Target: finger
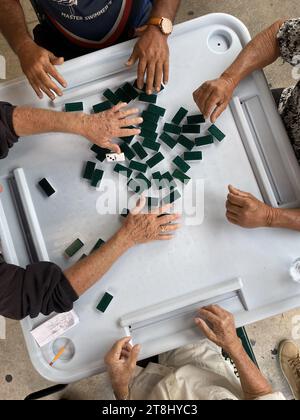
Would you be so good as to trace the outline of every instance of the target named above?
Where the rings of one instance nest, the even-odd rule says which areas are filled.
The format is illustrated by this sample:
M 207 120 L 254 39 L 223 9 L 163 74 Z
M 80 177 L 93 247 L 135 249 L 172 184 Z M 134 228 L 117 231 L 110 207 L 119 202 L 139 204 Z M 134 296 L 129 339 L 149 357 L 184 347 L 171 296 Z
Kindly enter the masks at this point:
M 229 221 L 234 220 L 236 222 L 238 222 L 239 219 L 237 215 L 228 211 L 226 213 L 226 217 Z
M 139 117 L 134 117 L 136 118 L 127 118 L 120 120 L 120 127 L 122 128 L 132 126 L 139 125 L 143 123 L 143 118 Z
M 48 74 L 44 71 L 40 73 L 40 80 L 42 84 L 41 88 L 46 94 L 45 89 L 48 91 L 52 91 L 55 92 L 58 96 L 62 96 L 62 92 L 61 91 L 58 87 L 52 80 Z M 55 100 L 55 96 L 53 92 L 52 95 L 54 98 Z
M 230 216 L 231 215 L 227 215 L 227 219 L 230 223 L 235 225 L 240 226 L 240 224 L 238 220 L 238 219 L 235 218 Z
M 173 215 L 167 215 L 161 216 L 158 220 L 160 225 L 166 225 L 175 221 L 176 221 L 181 218 L 181 215 L 179 214 L 175 214 Z
M 119 145 L 115 143 L 113 143 L 111 142 L 106 145 L 109 147 L 104 147 L 110 150 L 114 153 L 121 154 L 122 152 Z
M 210 305 L 204 308 L 204 309 L 208 310 L 213 313 L 217 316 L 221 318 L 224 318 L 225 315 L 228 315 L 228 312 L 221 308 L 220 306 L 216 305 Z
M 41 86 L 40 88 L 53 102 L 55 99 L 55 94 L 49 89 L 45 86 Z
M 219 105 L 214 111 L 211 116 L 211 122 L 214 124 L 220 116 L 226 109 L 228 104 L 227 102 L 224 103 Z
M 156 92 L 160 92 L 162 82 L 163 74 L 163 65 L 160 61 L 156 66 L 154 82 L 154 87 Z
M 136 136 L 140 134 L 141 133 L 141 129 L 138 128 L 134 129 L 120 129 L 116 132 L 116 136 L 113 137 L 121 137 L 119 138 L 127 137 Z
M 168 84 L 169 80 L 169 71 L 170 73 L 169 66 L 169 60 L 165 62 L 163 66 L 163 82 L 166 86 Z
M 231 185 L 229 185 L 228 189 L 231 194 L 246 198 L 249 198 L 250 194 L 246 192 L 240 190 L 236 188 Z
M 219 103 L 221 98 L 212 91 L 210 95 L 207 99 L 204 106 L 204 116 L 208 117 L 207 118 L 211 115 L 212 111 L 216 108 L 218 103 Z
M 47 72 L 59 83 L 60 83 L 61 86 L 65 88 L 67 87 L 67 82 L 65 80 L 56 69 L 53 65 L 47 68 Z
M 147 61 L 143 59 L 142 58 L 139 62 L 138 66 L 137 79 L 137 87 L 141 90 L 143 90 L 144 84 L 145 73 L 146 71 L 147 65 Z
M 111 108 L 110 110 L 106 111 L 106 113 L 112 113 L 110 112 L 116 113 L 120 111 L 127 106 L 128 106 L 128 104 L 123 102 L 121 102 Z
M 215 334 L 209 327 L 205 322 L 205 321 L 199 318 L 195 318 L 195 323 L 199 328 L 204 335 L 210 340 L 214 342 L 215 340 L 216 342 L 217 338 Z
M 227 201 L 231 203 L 231 204 L 241 208 L 244 208 L 248 201 L 248 198 L 246 198 L 230 194 L 229 194 L 227 198 L 228 199 Z
M 196 102 L 199 107 L 201 112 L 204 114 L 204 110 L 206 102 L 210 95 L 212 90 L 211 86 L 208 85 L 208 86 L 203 85 L 196 94 Z
M 226 204 L 226 208 L 228 212 L 235 216 L 239 216 L 241 211 L 241 207 L 237 206 L 236 206 L 232 204 L 228 201 Z
M 134 367 L 136 364 L 138 360 L 139 352 L 140 354 L 141 346 L 139 345 L 135 345 L 132 349 L 130 353 L 129 360 L 132 367 Z
M 135 208 L 131 212 L 132 215 L 137 215 L 141 213 L 144 208 L 146 204 L 146 197 L 143 195 L 141 195 L 140 199 L 139 199 Z
M 39 81 L 36 79 L 28 79 L 37 96 L 38 96 L 40 100 L 41 99 L 43 98 L 43 92 L 40 90 L 39 85 Z
M 157 239 L 160 241 L 168 241 L 172 240 L 177 236 L 170 234 L 168 235 L 159 235 Z
M 121 110 L 119 111 L 118 116 L 119 119 L 123 119 L 127 117 L 129 117 L 135 114 L 139 114 L 139 109 L 135 108 L 129 108 L 131 109 Z
M 130 337 L 124 337 L 115 343 L 112 348 L 111 351 L 115 356 L 120 357 L 122 350 L 125 345 L 130 342 L 132 338 Z
M 219 324 L 220 322 L 220 320 L 218 316 L 217 316 L 209 310 L 205 308 L 201 308 L 199 311 L 199 314 L 208 321 L 214 326 Z
M 176 231 L 182 227 L 181 224 L 169 224 L 171 225 L 161 226 L 162 232 L 162 234 L 168 234 L 168 233 Z
M 132 66 L 137 62 L 138 58 L 138 53 L 137 55 L 135 48 L 132 53 L 132 54 L 129 59 L 126 63 L 126 66 Z
M 156 66 L 155 63 L 148 63 L 147 68 L 146 88 L 146 91 L 148 95 L 151 95 L 153 92 L 154 83 L 155 73 Z

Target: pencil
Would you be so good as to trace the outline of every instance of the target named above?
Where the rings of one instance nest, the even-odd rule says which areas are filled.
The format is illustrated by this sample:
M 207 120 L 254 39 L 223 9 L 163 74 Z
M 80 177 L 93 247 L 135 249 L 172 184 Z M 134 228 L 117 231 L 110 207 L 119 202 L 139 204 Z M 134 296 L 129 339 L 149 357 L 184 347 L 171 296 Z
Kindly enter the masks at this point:
M 57 360 L 61 357 L 64 352 L 66 348 L 65 346 L 61 348 L 55 356 L 53 360 L 48 364 L 52 367 Z

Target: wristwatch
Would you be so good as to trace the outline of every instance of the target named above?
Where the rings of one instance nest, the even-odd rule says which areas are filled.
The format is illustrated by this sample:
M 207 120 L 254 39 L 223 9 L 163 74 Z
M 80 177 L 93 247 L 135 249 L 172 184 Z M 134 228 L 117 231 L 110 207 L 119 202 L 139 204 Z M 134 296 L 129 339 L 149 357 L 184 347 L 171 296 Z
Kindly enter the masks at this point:
M 148 25 L 151 25 L 158 26 L 163 34 L 166 35 L 170 35 L 173 31 L 173 24 L 171 20 L 167 18 L 161 17 L 163 18 L 159 18 L 153 17 L 148 21 Z

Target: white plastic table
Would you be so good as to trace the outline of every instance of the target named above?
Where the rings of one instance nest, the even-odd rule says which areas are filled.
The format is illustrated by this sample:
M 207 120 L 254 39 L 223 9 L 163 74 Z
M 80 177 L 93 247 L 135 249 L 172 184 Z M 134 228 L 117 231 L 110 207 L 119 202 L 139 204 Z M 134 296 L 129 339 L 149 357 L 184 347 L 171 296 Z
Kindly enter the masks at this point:
M 300 300 L 300 286 L 289 279 L 289 266 L 299 256 L 300 236 L 295 232 L 280 230 L 245 230 L 228 223 L 225 217 L 225 205 L 228 184 L 232 184 L 274 205 L 294 207 L 300 204 L 299 178 L 300 171 L 262 71 L 257 72 L 239 85 L 230 108 L 222 115 L 217 124 L 227 136 L 224 141 L 203 149 L 203 163 L 192 164 L 191 177 L 200 182 L 195 209 L 197 216 L 183 215 L 184 226 L 174 241 L 138 246 L 124 255 L 102 279 L 74 305 L 81 323 L 64 336 L 73 342 L 75 353 L 70 361 L 59 360 L 52 369 L 47 363 L 53 358 L 53 344 L 40 349 L 29 332 L 46 318 L 41 316 L 34 320 L 27 318 L 21 323 L 32 364 L 42 376 L 54 382 L 67 383 L 104 371 L 103 357 L 112 344 L 130 330 L 135 341 L 142 344 L 141 359 L 196 341 L 200 338 L 191 321 L 195 308 L 209 302 L 218 303 L 235 313 L 238 327 L 297 307 Z M 105 181 L 97 192 L 81 178 L 84 162 L 94 158 L 87 141 L 72 135 L 50 134 L 22 139 L 11 151 L 8 158 L 0 163 L 0 181 L 6 188 L 0 199 L 0 231 L 6 258 L 9 262 L 25 266 L 33 259 L 50 260 L 65 268 L 81 255 L 68 262 L 63 255 L 65 248 L 78 236 L 85 244 L 84 252 L 88 253 L 99 238 L 108 240 L 122 224 L 118 209 L 111 215 L 101 215 L 96 211 L 103 207 L 104 198 L 112 198 L 113 192 L 104 190 L 106 180 L 121 191 L 127 190 L 123 180 L 120 184 L 110 165 L 104 163 Z M 168 109 L 164 121 L 170 122 L 181 105 L 192 113 L 198 112 L 191 93 L 205 81 L 219 76 L 251 39 L 246 27 L 233 16 L 214 13 L 177 26 L 170 40 L 171 58 L 171 76 L 169 85 L 159 96 L 158 104 Z M 135 69 L 129 70 L 123 67 L 133 45 L 132 41 L 67 62 L 60 70 L 70 85 L 54 105 L 55 110 L 63 110 L 65 103 L 83 100 L 86 112 L 90 112 L 94 104 L 103 101 L 102 93 L 107 87 L 114 89 L 135 78 Z M 30 104 L 40 107 L 53 108 L 47 100 L 38 101 L 25 79 L 0 84 L 0 98 L 19 105 Z M 43 177 L 48 178 L 57 190 L 56 195 L 46 200 L 36 184 Z M 100 314 L 95 308 L 106 290 L 115 296 L 105 314 Z M 183 149 L 178 147 L 173 151 L 162 145 L 162 152 L 168 158 L 157 169 L 170 169 L 171 158 L 181 154 Z M 19 221 L 11 185 L 18 193 L 26 218 Z M 191 188 L 187 187 L 183 195 L 185 205 L 191 204 Z

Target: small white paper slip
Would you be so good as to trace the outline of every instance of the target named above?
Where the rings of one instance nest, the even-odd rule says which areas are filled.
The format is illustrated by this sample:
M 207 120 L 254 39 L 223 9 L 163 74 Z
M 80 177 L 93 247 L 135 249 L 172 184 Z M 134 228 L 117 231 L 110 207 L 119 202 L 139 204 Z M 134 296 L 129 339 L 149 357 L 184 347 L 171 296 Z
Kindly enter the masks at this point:
M 74 310 L 69 312 L 56 315 L 39 326 L 30 332 L 34 338 L 39 346 L 42 347 L 48 344 L 77 325 L 79 323 L 79 319 L 77 315 Z
M 6 338 L 6 321 L 4 317 L 2 316 L 0 316 L 0 340 L 5 340 Z
M 107 162 L 123 162 L 125 161 L 125 157 L 124 153 L 119 153 L 121 154 L 107 154 L 106 156 Z

